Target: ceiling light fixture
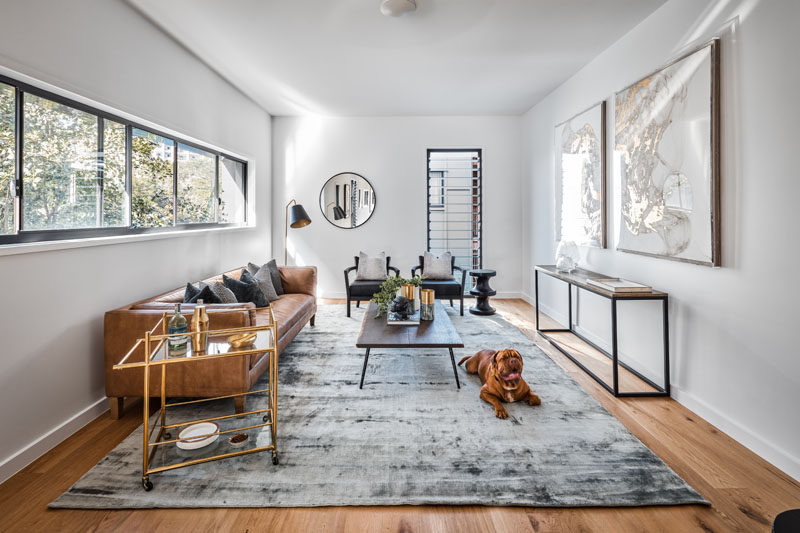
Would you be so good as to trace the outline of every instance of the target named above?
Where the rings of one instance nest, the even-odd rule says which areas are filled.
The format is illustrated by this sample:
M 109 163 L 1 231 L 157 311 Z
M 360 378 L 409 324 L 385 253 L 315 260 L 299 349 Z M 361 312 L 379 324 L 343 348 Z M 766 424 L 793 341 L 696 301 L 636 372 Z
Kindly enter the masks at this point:
M 396 17 L 415 10 L 417 9 L 416 0 L 383 0 L 380 7 L 381 13 L 386 16 Z

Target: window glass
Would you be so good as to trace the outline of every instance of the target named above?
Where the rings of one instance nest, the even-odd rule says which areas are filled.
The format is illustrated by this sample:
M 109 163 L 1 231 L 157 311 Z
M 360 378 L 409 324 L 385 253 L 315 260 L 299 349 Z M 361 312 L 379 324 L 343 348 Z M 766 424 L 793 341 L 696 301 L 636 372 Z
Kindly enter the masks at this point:
M 219 222 L 224 223 L 241 223 L 245 221 L 245 209 L 244 178 L 245 168 L 244 163 L 220 156 L 219 174 L 220 200 Z
M 14 207 L 16 193 L 14 185 L 15 175 L 15 91 L 13 87 L 0 83 L 0 234 L 9 234 L 15 232 Z
M 216 155 L 184 144 L 178 143 L 178 188 L 177 192 L 178 202 L 178 223 L 209 223 L 215 221 L 215 209 Z
M 99 192 L 97 165 L 97 116 L 34 95 L 24 94 L 23 174 L 23 189 L 22 228 L 26 230 L 43 230 L 96 227 L 100 225 Z
M 103 146 L 104 150 L 103 157 L 103 225 L 106 227 L 127 226 L 128 210 L 128 197 L 126 189 L 126 159 L 125 154 L 126 146 L 126 125 L 106 119 L 103 122 Z
M 161 227 L 173 225 L 173 181 L 174 141 L 143 130 L 134 128 L 132 138 L 132 192 L 131 225 L 135 227 Z

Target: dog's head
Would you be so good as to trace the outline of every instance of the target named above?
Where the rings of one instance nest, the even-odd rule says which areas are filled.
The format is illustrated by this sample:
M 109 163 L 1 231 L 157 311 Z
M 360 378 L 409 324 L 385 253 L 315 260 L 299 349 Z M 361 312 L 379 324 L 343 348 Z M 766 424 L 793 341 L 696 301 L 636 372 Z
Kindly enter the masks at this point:
M 523 367 L 523 361 L 522 357 L 516 350 L 510 349 L 504 349 L 495 353 L 493 357 L 493 362 L 497 370 L 496 374 L 501 381 L 503 388 L 510 390 L 517 388 L 520 380 Z

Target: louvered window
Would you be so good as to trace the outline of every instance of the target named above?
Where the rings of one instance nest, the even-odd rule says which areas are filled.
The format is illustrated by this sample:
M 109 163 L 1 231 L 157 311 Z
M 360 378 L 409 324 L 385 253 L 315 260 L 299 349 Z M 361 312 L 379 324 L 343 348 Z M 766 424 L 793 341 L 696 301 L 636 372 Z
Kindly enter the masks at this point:
M 427 246 L 429 251 L 437 255 L 449 251 L 456 257 L 455 264 L 465 270 L 481 268 L 482 260 L 482 212 L 481 201 L 482 179 L 482 153 L 480 149 L 428 149 L 428 170 L 427 183 L 428 203 Z M 472 278 L 467 275 L 465 293 L 471 288 Z

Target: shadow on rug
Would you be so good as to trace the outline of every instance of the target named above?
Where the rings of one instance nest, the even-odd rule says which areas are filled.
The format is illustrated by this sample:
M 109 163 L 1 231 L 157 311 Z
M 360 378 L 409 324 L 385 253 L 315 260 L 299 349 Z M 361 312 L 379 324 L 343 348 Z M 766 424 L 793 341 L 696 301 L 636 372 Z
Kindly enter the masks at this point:
M 251 454 L 151 475 L 155 488 L 147 493 L 141 487 L 141 427 L 130 435 L 49 507 L 59 508 L 305 507 L 310 506 L 460 504 L 560 507 L 569 506 L 627 506 L 708 503 L 623 426 L 519 330 L 500 317 L 460 316 L 449 308 L 448 312 L 466 347 L 456 351 L 456 359 L 486 347 L 517 349 L 525 358 L 524 377 L 543 402 L 535 408 L 523 403 L 508 404 L 509 419 L 496 419 L 490 406 L 478 398 L 479 379 L 459 368 L 462 390 L 456 389 L 447 350 L 372 350 L 363 390 L 358 387 L 364 352 L 354 347 L 364 310 L 354 309 L 353 318 L 346 318 L 343 306 L 324 305 L 319 308 L 315 327 L 306 327 L 279 358 L 278 440 L 280 464 L 274 467 L 269 453 Z M 185 413 L 175 412 L 174 421 L 233 413 L 233 401 L 223 400 Z M 252 442 L 269 444 L 269 428 L 251 432 Z M 222 454 L 230 444 L 221 436 L 211 450 Z M 191 455 L 173 448 L 164 452 L 167 460 Z

